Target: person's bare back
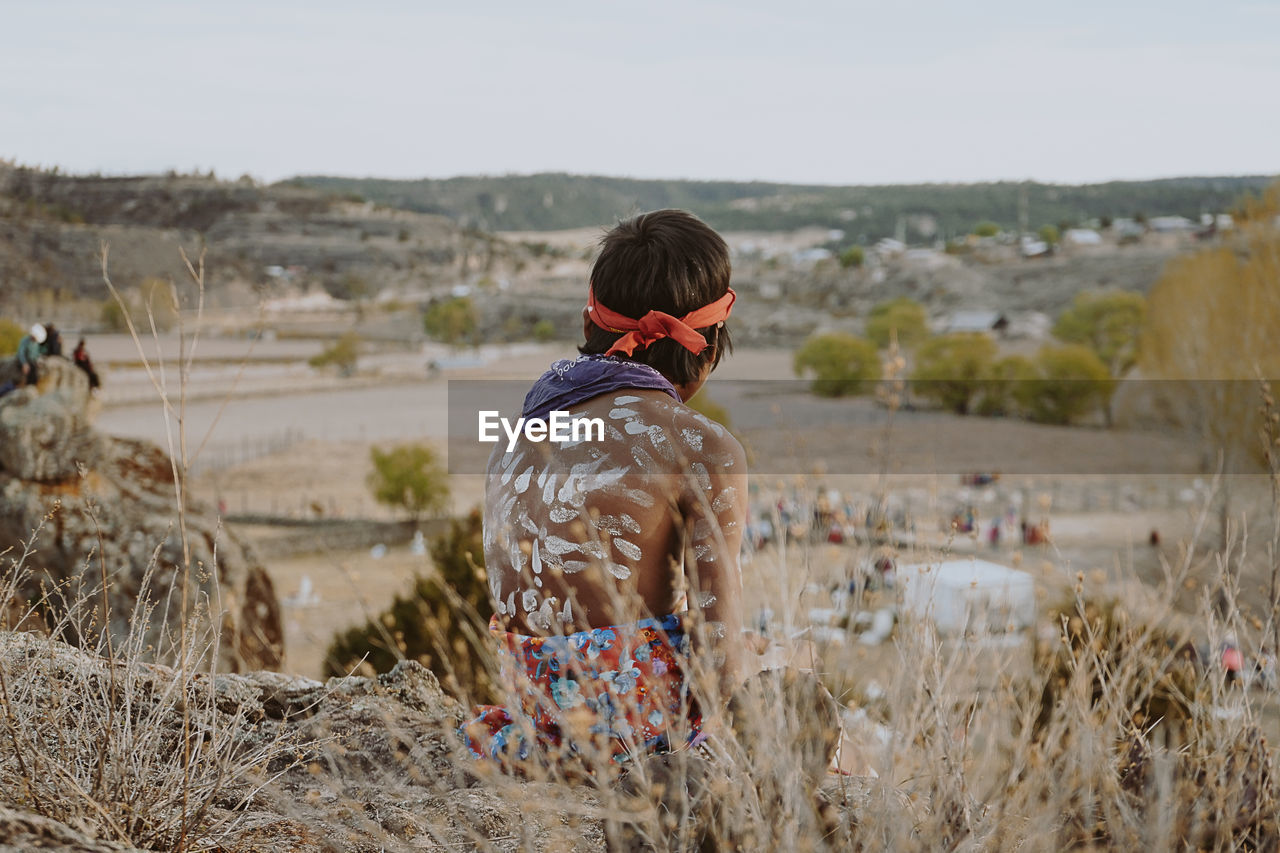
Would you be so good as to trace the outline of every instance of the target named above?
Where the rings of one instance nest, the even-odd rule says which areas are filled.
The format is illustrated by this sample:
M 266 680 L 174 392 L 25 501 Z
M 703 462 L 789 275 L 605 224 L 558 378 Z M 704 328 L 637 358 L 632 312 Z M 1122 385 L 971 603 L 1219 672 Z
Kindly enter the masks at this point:
M 721 426 L 660 391 L 623 388 L 597 397 L 569 410 L 574 417 L 600 419 L 605 423 L 604 440 L 557 445 L 531 442 L 522 437 L 512 450 L 492 455 L 486 504 L 485 556 L 491 591 L 500 618 L 511 630 L 542 635 L 630 622 L 642 617 L 676 613 L 686 600 L 700 607 L 706 619 L 724 627 L 741 626 L 738 556 L 745 516 L 746 466 L 742 446 Z

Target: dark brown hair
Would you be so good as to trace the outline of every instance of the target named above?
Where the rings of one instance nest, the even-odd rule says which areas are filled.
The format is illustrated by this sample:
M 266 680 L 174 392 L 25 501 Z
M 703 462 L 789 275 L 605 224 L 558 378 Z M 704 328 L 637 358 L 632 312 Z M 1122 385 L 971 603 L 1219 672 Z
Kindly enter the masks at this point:
M 597 302 L 616 312 L 637 319 L 653 309 L 681 317 L 722 297 L 729 287 L 731 268 L 727 244 L 714 230 L 688 211 L 667 209 L 641 214 L 614 227 L 601 241 L 601 251 L 592 269 L 591 280 Z M 698 379 L 707 363 L 713 367 L 733 348 L 727 327 L 710 326 L 698 330 L 710 344 L 697 356 L 673 339 L 662 339 L 645 348 L 636 350 L 630 359 L 653 367 L 678 386 Z M 603 354 L 623 335 L 590 325 L 585 345 L 578 347 L 582 354 Z

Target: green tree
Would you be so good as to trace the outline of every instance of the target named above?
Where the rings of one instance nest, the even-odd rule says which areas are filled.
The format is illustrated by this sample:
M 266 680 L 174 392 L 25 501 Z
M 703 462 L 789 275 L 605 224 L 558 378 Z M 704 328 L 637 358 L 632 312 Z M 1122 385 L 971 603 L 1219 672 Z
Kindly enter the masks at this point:
M 450 491 L 447 474 L 441 466 L 436 451 L 427 445 L 412 443 L 397 446 L 385 451 L 375 447 L 371 448 L 372 470 L 368 476 L 368 485 L 377 501 L 391 507 L 405 510 L 416 523 L 426 513 L 443 510 L 447 505 Z
M 308 362 L 311 367 L 320 369 L 330 366 L 335 366 L 341 376 L 348 377 L 354 374 L 357 364 L 359 352 L 360 339 L 356 333 L 349 331 L 340 336 L 336 342 L 319 354 L 311 358 Z
M 839 255 L 839 261 L 842 268 L 857 268 L 862 266 L 865 261 L 865 250 L 860 246 L 855 245 L 845 248 Z
M 1034 421 L 1056 424 L 1069 424 L 1092 411 L 1105 409 L 1116 384 L 1106 366 L 1091 348 L 1078 344 L 1065 344 L 1058 346 L 1047 346 L 1041 349 L 1034 362 L 1035 377 L 1018 383 L 1015 390 L 1017 401 L 1024 412 Z
M 430 550 L 434 572 L 416 575 L 410 592 L 396 596 L 388 608 L 363 625 L 337 634 L 327 650 L 324 667 L 328 676 L 344 676 L 364 662 L 376 672 L 388 672 L 401 659 L 417 660 L 435 673 L 447 691 L 463 701 L 493 701 L 496 697 L 491 678 L 491 656 L 483 644 L 487 634 L 484 628 L 492 613 L 483 567 L 482 519 L 478 510 L 473 510 L 465 520 L 452 519 L 449 531 L 433 540 Z
M 15 354 L 22 338 L 25 334 L 23 328 L 16 323 L 6 318 L 0 318 L 0 356 L 11 356 Z
M 979 237 L 995 237 L 1001 232 L 1001 228 L 997 223 L 989 221 L 983 221 L 976 224 L 973 229 L 972 233 Z
M 997 353 L 997 346 L 989 336 L 981 333 L 960 332 L 943 335 L 927 340 L 918 347 L 915 358 L 915 365 L 911 378 L 915 392 L 958 414 L 967 414 L 976 395 L 989 375 Z
M 881 365 L 878 352 L 874 344 L 867 340 L 843 333 L 832 333 L 809 338 L 794 355 L 793 366 L 797 377 L 812 373 L 811 391 L 819 396 L 834 397 L 867 393 L 881 376 Z
M 1065 343 L 1086 345 L 1094 351 L 1108 368 L 1112 376 L 1121 376 L 1136 363 L 1141 332 L 1146 309 L 1146 300 L 1140 293 L 1128 291 L 1085 291 L 1077 294 L 1072 305 L 1061 313 L 1052 330 L 1054 336 Z
M 548 342 L 554 340 L 556 336 L 556 331 L 555 324 L 551 321 L 547 319 L 539 319 L 533 326 L 532 331 L 532 335 L 535 340 L 541 342 Z
M 925 310 L 921 304 L 907 297 L 900 297 L 875 304 L 869 313 L 865 331 L 867 337 L 881 349 L 886 349 L 895 334 L 899 346 L 907 350 L 927 337 L 929 332 Z
M 1060 239 L 1060 231 L 1057 226 L 1050 224 L 1044 224 L 1038 231 L 1038 238 L 1050 246 L 1054 246 L 1058 244 Z
M 478 329 L 478 315 L 474 305 L 469 297 L 456 297 L 434 303 L 428 309 L 424 318 L 425 332 L 435 339 L 451 345 L 457 345 L 469 339 L 474 340 Z
M 1036 378 L 1037 374 L 1036 367 L 1030 359 L 1020 355 L 1010 355 L 997 360 L 991 365 L 986 378 L 979 382 L 979 391 L 974 410 L 978 414 L 985 416 L 1011 416 L 1019 413 L 1018 400 L 1018 390 L 1023 382 Z

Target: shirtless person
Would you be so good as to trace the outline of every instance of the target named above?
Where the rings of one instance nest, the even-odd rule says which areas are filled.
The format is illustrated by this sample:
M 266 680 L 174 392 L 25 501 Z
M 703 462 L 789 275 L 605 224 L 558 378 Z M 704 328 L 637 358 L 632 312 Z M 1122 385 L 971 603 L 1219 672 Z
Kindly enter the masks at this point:
M 701 719 L 688 679 L 690 656 L 715 673 L 719 694 L 727 699 L 742 675 L 742 589 L 738 560 L 747 504 L 746 462 L 741 445 L 723 428 L 685 405 L 732 346 L 724 323 L 733 302 L 727 245 L 711 228 L 685 211 L 663 210 L 637 216 L 609 231 L 593 269 L 580 358 L 556 362 L 527 395 L 522 416 L 546 418 L 552 410 L 604 421 L 604 438 L 559 444 L 521 439 L 509 450 L 501 443 L 489 460 L 484 523 L 485 561 L 495 613 L 491 626 L 507 684 L 520 697 L 521 713 L 492 706 L 464 729 L 475 752 L 496 756 L 517 743 L 521 756 L 529 751 L 516 716 L 530 722 L 543 746 L 579 748 L 562 723 L 574 711 L 617 759 L 672 748 L 697 737 Z

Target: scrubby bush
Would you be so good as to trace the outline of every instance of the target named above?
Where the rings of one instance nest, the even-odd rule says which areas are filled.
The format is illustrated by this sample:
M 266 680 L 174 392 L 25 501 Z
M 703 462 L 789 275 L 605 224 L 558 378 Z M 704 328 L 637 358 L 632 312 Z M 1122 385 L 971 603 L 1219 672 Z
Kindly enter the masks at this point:
M 449 494 L 448 475 L 440 464 L 437 454 L 431 447 L 423 444 L 403 444 L 384 451 L 376 447 L 370 448 L 372 470 L 368 476 L 368 484 L 377 502 L 408 512 L 415 522 L 424 514 L 443 510 L 447 505 Z
M 875 304 L 869 313 L 865 332 L 867 337 L 881 349 L 887 348 L 895 335 L 898 345 L 903 348 L 911 348 L 929 335 L 926 312 L 921 304 L 907 297 L 900 297 Z
M 1012 355 L 997 360 L 990 367 L 987 377 L 980 382 L 978 396 L 973 410 L 978 414 L 985 416 L 1009 416 L 1018 413 L 1018 390 L 1021 384 L 1036 377 L 1036 367 L 1030 359 L 1019 355 Z
M 1044 224 L 1038 231 L 1038 235 L 1039 239 L 1051 247 L 1057 245 L 1060 240 L 1061 233 L 1058 227 L 1052 224 Z
M 556 338 L 556 329 L 554 323 L 546 319 L 539 319 L 533 326 L 532 331 L 532 335 L 535 340 L 541 342 L 550 342 Z
M 839 261 L 842 268 L 857 268 L 862 266 L 865 261 L 865 250 L 860 246 L 855 245 L 844 249 L 839 255 Z
M 1068 344 L 1060 346 L 1048 346 L 1042 349 L 1034 361 L 1035 376 L 1016 385 L 1016 392 L 1019 405 L 1029 418 L 1039 422 L 1057 424 L 1069 424 L 1093 411 L 1104 410 L 1114 388 L 1114 381 L 1106 367 L 1092 350 L 1082 345 Z
M 325 670 L 328 675 L 345 675 L 363 663 L 377 672 L 388 672 L 402 659 L 417 660 L 437 674 L 446 690 L 467 701 L 490 701 L 495 696 L 485 655 L 477 652 L 476 642 L 484 643 L 483 628 L 492 614 L 483 568 L 482 517 L 475 509 L 463 520 L 452 520 L 449 531 L 433 540 L 430 551 L 435 571 L 415 576 L 411 592 L 396 596 L 389 607 L 363 625 L 337 634 L 326 655 Z
M 468 340 L 474 340 L 478 330 L 478 314 L 474 305 L 469 297 L 455 297 L 450 299 L 433 303 L 428 309 L 424 317 L 424 328 L 428 335 L 435 339 L 455 346 Z
M 809 338 L 794 355 L 793 365 L 796 375 L 812 374 L 811 391 L 819 396 L 834 397 L 867 393 L 881 374 L 880 358 L 875 345 L 869 341 L 842 333 L 832 333 Z
M 336 367 L 340 375 L 346 377 L 354 374 L 358 361 L 360 342 L 359 336 L 353 332 L 345 332 L 336 342 L 319 354 L 311 358 L 308 362 L 311 367 L 321 369 L 331 366 Z
M 976 224 L 972 232 L 975 236 L 982 237 L 994 237 L 1001 233 L 1001 228 L 997 223 L 989 221 L 983 221 Z
M 0 318 L 0 356 L 11 356 L 16 353 L 18 346 L 25 334 L 24 329 L 16 323 L 6 318 Z
M 934 401 L 946 409 L 959 414 L 967 414 L 974 398 L 988 377 L 997 352 L 996 344 L 986 334 L 965 332 L 942 335 L 926 341 L 917 349 L 915 367 L 911 377 L 914 391 L 923 397 Z
M 732 429 L 731 419 L 727 409 L 714 401 L 704 387 L 686 402 L 688 406 L 709 419 L 718 423 L 728 429 Z

